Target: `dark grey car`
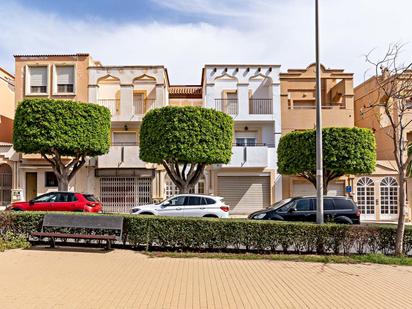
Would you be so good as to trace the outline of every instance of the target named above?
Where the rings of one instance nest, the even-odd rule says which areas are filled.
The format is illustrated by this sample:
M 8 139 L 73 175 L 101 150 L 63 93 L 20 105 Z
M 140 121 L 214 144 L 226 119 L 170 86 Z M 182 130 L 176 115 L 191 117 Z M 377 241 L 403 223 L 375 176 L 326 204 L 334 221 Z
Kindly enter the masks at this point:
M 253 213 L 248 216 L 249 219 L 258 220 L 272 220 L 291 221 L 312 222 L 316 222 L 316 197 L 312 196 L 308 196 L 304 197 L 296 197 L 280 201 L 271 207 L 266 209 L 260 210 Z M 324 197 L 324 218 L 325 222 L 331 222 L 345 224 L 360 224 L 360 211 L 351 198 L 343 197 Z

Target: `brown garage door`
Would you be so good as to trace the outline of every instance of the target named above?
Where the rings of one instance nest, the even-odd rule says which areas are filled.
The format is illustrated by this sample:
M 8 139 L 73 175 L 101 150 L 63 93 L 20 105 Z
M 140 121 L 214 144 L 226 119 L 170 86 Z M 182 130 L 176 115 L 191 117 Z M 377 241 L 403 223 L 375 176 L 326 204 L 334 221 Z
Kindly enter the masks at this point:
M 261 209 L 270 205 L 270 176 L 218 176 L 218 195 L 224 197 L 226 203 L 231 207 L 231 214 L 248 214 L 256 210 Z

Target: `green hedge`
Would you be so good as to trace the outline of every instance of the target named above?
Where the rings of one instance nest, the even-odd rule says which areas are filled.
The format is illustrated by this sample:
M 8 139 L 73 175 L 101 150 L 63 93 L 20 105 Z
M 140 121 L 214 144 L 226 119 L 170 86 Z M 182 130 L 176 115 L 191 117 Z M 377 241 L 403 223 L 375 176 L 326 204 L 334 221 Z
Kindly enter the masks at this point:
M 357 253 L 362 254 L 367 252 L 374 253 L 393 254 L 396 232 L 396 225 L 344 225 L 330 224 L 318 225 L 307 223 L 294 223 L 267 221 L 255 221 L 239 219 L 218 219 L 163 217 L 124 215 L 124 242 L 132 246 L 156 247 L 163 249 L 206 250 L 232 250 L 270 252 L 281 250 L 286 252 L 327 253 L 342 254 Z M 28 236 L 30 232 L 40 230 L 44 213 L 14 213 L 2 212 L 0 216 L 0 235 L 10 232 Z M 405 253 L 411 254 L 412 246 L 412 227 L 407 227 L 405 233 Z

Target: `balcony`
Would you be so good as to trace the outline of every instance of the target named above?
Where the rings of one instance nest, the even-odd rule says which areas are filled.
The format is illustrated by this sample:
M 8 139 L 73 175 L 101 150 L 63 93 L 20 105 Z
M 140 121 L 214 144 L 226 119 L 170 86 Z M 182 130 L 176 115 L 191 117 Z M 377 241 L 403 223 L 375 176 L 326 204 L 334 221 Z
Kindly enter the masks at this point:
M 273 106 L 272 99 L 260 99 L 250 98 L 249 101 L 249 112 L 250 114 L 261 115 L 271 115 L 273 112 Z
M 141 99 L 136 100 L 136 98 L 133 102 L 133 114 L 136 115 L 143 115 L 152 109 L 164 107 L 165 106 L 155 99 L 145 99 L 139 100 Z
M 255 146 L 232 146 L 232 154 L 231 161 L 227 164 L 223 165 L 223 167 L 263 167 L 261 168 L 270 167 L 274 167 L 275 163 L 275 152 L 276 148 L 272 145 L 258 144 Z
M 122 145 L 114 145 L 110 146 L 109 153 L 98 157 L 97 167 L 100 168 L 144 168 L 146 164 L 145 162 L 139 159 L 139 147 L 135 143 L 127 144 L 123 143 Z
M 288 109 L 316 109 L 316 105 L 315 102 L 311 101 L 307 102 L 299 102 L 292 104 L 289 101 Z M 346 107 L 345 103 L 322 103 L 322 109 L 346 109 Z
M 230 115 L 236 115 L 239 113 L 238 100 L 239 99 L 222 99 L 218 98 L 220 99 L 215 99 L 215 108 L 216 110 L 224 112 Z
M 120 111 L 119 112 L 120 104 L 120 100 L 118 99 L 99 99 L 98 101 L 98 105 L 103 106 L 109 109 L 111 113 L 112 116 L 117 115 L 118 115 Z

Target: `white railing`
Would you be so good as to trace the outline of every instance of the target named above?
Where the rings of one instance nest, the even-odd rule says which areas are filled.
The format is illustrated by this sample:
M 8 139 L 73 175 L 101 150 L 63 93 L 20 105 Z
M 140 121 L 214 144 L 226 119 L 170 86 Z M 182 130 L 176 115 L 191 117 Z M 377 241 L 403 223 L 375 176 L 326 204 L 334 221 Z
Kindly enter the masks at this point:
M 238 99 L 215 99 L 215 108 L 216 110 L 224 112 L 230 115 L 237 115 L 238 113 Z
M 115 115 L 119 113 L 119 104 L 120 100 L 118 99 L 99 99 L 98 101 L 98 105 L 103 106 L 109 109 L 111 113 L 111 115 Z

